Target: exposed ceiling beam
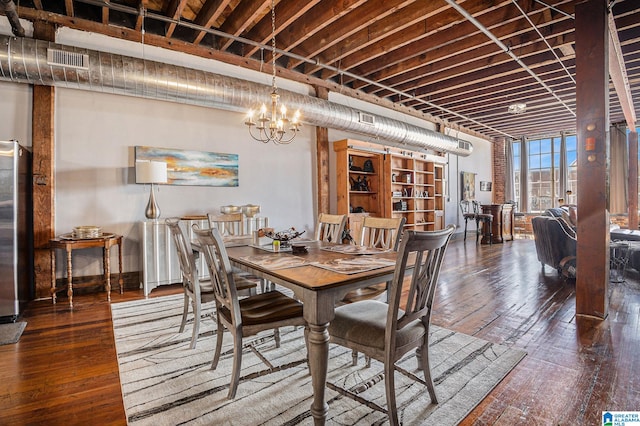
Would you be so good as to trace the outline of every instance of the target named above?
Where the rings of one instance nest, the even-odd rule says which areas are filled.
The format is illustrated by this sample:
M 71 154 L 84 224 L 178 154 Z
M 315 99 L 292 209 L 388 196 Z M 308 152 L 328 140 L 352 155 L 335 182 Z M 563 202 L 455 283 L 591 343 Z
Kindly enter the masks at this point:
M 613 15 L 610 12 L 608 18 L 609 40 L 609 73 L 620 102 L 628 127 L 632 132 L 636 132 L 636 116 L 628 78 L 624 62 L 624 59 Z

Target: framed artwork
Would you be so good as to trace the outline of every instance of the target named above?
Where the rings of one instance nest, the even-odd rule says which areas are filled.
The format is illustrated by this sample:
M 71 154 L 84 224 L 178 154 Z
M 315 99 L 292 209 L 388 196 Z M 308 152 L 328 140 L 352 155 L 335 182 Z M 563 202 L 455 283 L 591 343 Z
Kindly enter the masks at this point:
M 238 177 L 239 171 L 238 154 L 232 154 L 162 148 L 143 146 L 135 146 L 135 161 L 161 161 L 167 163 L 167 184 L 173 185 L 239 187 Z
M 475 173 L 465 172 L 461 172 L 462 177 L 461 181 L 462 187 L 461 193 L 462 197 L 462 200 L 471 200 L 475 199 Z
M 492 182 L 486 181 L 480 181 L 480 191 L 489 191 L 489 193 L 492 189 Z

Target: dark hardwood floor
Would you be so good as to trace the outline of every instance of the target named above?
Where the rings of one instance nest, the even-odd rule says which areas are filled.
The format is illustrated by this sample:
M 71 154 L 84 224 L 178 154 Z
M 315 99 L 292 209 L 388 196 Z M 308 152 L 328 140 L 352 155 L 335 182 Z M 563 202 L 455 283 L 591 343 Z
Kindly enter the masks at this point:
M 549 267 L 544 274 L 537 260 L 533 240 L 522 240 L 480 247 L 471 241 L 456 240 L 450 243 L 440 281 L 432 323 L 491 341 L 526 350 L 528 355 L 487 397 L 465 420 L 462 424 L 541 425 L 600 425 L 602 410 L 632 411 L 640 409 L 640 290 L 638 274 L 632 271 L 626 283 L 610 285 L 610 314 L 604 322 L 575 317 L 575 283 L 564 281 Z M 109 306 L 104 293 L 74 295 L 74 310 L 70 310 L 63 297 L 55 307 L 48 301 L 31 302 L 22 317 L 29 323 L 18 344 L 0 346 L 0 376 L 4 382 L 0 389 L 0 425 L 44 424 L 51 425 L 117 425 L 126 424 L 121 394 Z M 144 297 L 141 291 L 126 291 L 124 295 L 112 293 L 112 303 Z M 155 289 L 151 297 L 178 292 L 180 287 L 168 286 Z

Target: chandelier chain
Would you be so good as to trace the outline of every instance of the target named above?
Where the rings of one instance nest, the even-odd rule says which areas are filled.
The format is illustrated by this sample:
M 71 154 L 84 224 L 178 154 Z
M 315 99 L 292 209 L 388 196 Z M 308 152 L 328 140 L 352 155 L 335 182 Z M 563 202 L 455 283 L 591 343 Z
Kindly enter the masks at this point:
M 245 123 L 249 128 L 249 133 L 252 138 L 263 143 L 273 142 L 276 144 L 288 144 L 295 138 L 296 134 L 300 129 L 300 112 L 296 111 L 291 118 L 287 114 L 287 108 L 282 104 L 279 105 L 279 99 L 278 90 L 276 82 L 276 29 L 275 0 L 271 0 L 271 17 L 272 35 L 271 40 L 272 56 L 271 60 L 272 70 L 272 87 L 270 108 L 263 104 L 256 119 L 254 121 L 254 113 L 251 109 L 247 116 Z M 264 53 L 261 48 L 261 68 L 264 61 Z

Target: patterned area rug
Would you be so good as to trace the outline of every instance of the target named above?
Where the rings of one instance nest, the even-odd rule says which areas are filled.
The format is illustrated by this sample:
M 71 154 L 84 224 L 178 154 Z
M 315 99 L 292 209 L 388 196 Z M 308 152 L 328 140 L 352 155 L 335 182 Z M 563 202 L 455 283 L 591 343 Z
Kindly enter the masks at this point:
M 111 304 L 113 321 L 126 414 L 130 425 L 223 425 L 279 425 L 314 424 L 309 409 L 313 399 L 302 328 L 281 328 L 281 347 L 277 349 L 271 332 L 245 339 L 240 382 L 235 400 L 226 399 L 232 363 L 231 334 L 225 334 L 223 353 L 216 371 L 209 370 L 215 341 L 215 320 L 203 318 L 196 350 L 189 350 L 191 323 L 183 334 L 178 332 L 182 308 L 182 295 Z M 417 369 L 415 354 L 408 355 L 399 362 L 395 378 L 400 422 L 404 424 L 456 425 L 519 363 L 526 353 L 432 325 L 431 346 L 431 366 L 440 404 L 431 404 L 426 387 L 415 378 L 424 379 Z M 329 404 L 328 424 L 388 424 L 386 414 L 381 411 L 386 405 L 382 364 L 374 360 L 368 369 L 361 354 L 357 367 L 351 366 L 351 351 L 336 345 L 331 345 L 326 397 Z

